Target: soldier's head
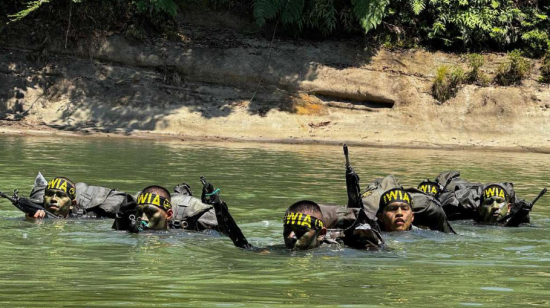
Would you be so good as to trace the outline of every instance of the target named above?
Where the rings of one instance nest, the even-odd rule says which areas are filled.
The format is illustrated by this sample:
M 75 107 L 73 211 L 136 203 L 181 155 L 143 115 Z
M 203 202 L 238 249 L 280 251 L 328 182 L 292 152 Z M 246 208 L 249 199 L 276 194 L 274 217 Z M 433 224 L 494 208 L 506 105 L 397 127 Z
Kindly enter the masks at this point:
M 46 210 L 56 215 L 63 217 L 67 217 L 70 213 L 76 203 L 76 187 L 74 183 L 67 178 L 63 177 L 56 177 L 48 183 L 47 187 L 46 187 L 43 201 L 43 205 Z
M 141 219 L 141 221 L 145 222 L 147 229 L 154 230 L 161 230 L 168 229 L 169 221 L 171 220 L 173 213 L 170 194 L 168 190 L 160 186 L 148 186 L 137 196 L 136 217 Z
M 478 216 L 476 220 L 481 223 L 494 224 L 499 220 L 505 216 L 509 211 L 511 206 L 510 202 L 510 198 L 504 186 L 497 184 L 489 184 L 483 188 L 481 197 L 480 201 L 480 205 L 478 208 Z
M 288 249 L 310 249 L 319 246 L 322 242 L 326 234 L 326 228 L 324 225 L 322 213 L 319 205 L 311 201 L 303 200 L 295 203 L 288 208 L 285 214 L 283 222 L 284 224 L 284 229 L 283 233 L 285 245 Z
M 441 189 L 439 183 L 429 180 L 424 180 L 418 185 L 418 189 L 423 192 L 427 194 L 432 196 L 436 196 L 441 193 Z
M 410 230 L 412 223 L 414 220 L 414 214 L 412 210 L 412 198 L 409 193 L 400 188 L 395 188 L 389 190 L 382 194 L 379 205 L 379 208 L 377 212 L 377 216 L 382 230 L 391 232 L 396 231 L 403 231 Z

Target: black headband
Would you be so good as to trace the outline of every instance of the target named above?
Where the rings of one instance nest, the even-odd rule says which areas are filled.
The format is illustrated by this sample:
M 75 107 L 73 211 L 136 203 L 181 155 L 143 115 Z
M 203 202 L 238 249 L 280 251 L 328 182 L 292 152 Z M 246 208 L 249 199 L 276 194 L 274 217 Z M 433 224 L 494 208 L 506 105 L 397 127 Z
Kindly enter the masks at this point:
M 402 189 L 403 188 L 395 188 L 385 192 L 381 197 L 380 199 L 378 213 L 381 213 L 388 204 L 395 202 L 400 202 L 407 203 L 408 205 L 412 207 L 412 198 L 410 194 Z
M 144 204 L 152 205 L 157 207 L 165 211 L 166 211 L 173 208 L 172 207 L 171 203 L 168 199 L 156 194 L 152 193 L 145 193 L 141 192 L 137 198 L 137 204 L 138 206 Z
M 318 230 L 323 229 L 324 225 L 323 221 L 314 217 L 310 215 L 301 213 L 287 212 L 284 217 L 283 221 L 284 225 L 293 225 L 304 226 L 309 228 Z
M 424 180 L 426 181 L 422 181 L 418 186 L 418 189 L 425 193 L 433 196 L 438 195 L 441 191 L 439 184 L 439 183 L 428 180 Z
M 508 201 L 508 194 L 505 188 L 502 186 L 498 184 L 490 184 L 483 189 L 481 197 L 481 199 L 482 203 L 484 199 L 494 197 L 501 197 Z
M 49 190 L 59 190 L 64 192 L 68 195 L 71 200 L 74 200 L 76 197 L 76 193 L 75 186 L 68 181 L 67 179 L 63 178 L 55 178 L 49 182 L 46 189 Z

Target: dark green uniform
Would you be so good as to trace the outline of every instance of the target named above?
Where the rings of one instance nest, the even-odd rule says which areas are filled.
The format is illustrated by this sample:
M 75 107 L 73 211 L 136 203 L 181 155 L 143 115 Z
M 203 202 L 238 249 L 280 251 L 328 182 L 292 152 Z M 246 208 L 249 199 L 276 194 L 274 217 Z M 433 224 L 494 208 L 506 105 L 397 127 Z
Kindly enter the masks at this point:
M 442 193 L 437 196 L 449 220 L 457 220 L 472 219 L 478 221 L 479 217 L 478 207 L 480 206 L 483 188 L 496 183 L 484 184 L 470 182 L 461 178 L 459 171 L 449 171 L 440 173 L 435 180 L 443 187 Z M 525 203 L 525 200 L 520 199 L 516 196 L 513 183 L 497 183 L 504 188 L 509 197 L 508 202 L 512 204 L 512 208 L 518 207 Z M 521 223 L 529 223 L 530 220 L 527 212 L 525 216 L 520 219 Z M 507 222 L 502 222 L 505 226 Z
M 203 203 L 200 199 L 187 194 L 183 194 L 180 192 L 175 192 L 171 196 L 174 213 L 169 225 L 173 229 L 181 229 L 199 231 L 209 229 L 217 229 L 218 225 L 213 206 L 208 204 Z
M 117 190 L 99 186 L 92 186 L 82 182 L 76 183 L 76 205 L 73 209 L 69 217 L 74 218 L 115 218 L 123 209 L 134 208 L 136 203 L 136 197 L 132 195 Z M 201 200 L 192 196 L 189 186 L 185 184 L 181 184 L 173 188 L 175 192 L 171 194 L 174 214 L 169 226 L 174 229 L 181 229 L 198 231 L 208 229 L 217 229 L 217 222 L 214 210 L 212 206 L 201 202 Z M 40 173 L 35 181 L 35 185 L 31 193 L 30 198 L 33 202 L 42 204 L 47 182 Z
M 115 218 L 116 214 L 124 204 L 136 203 L 134 197 L 126 193 L 113 189 L 97 186 L 91 186 L 83 182 L 75 183 L 76 189 L 76 206 L 74 206 L 69 216 L 72 218 Z M 42 204 L 47 183 L 40 173 L 35 181 L 35 185 L 31 191 L 30 198 L 34 203 Z
M 434 230 L 449 233 L 455 233 L 448 221 L 447 216 L 444 211 L 441 204 L 438 199 L 423 192 L 415 188 L 404 189 L 413 197 L 412 208 L 414 215 L 414 220 L 413 225 L 420 228 Z M 376 215 L 379 207 L 381 196 L 387 191 L 394 188 L 402 188 L 398 180 L 392 175 L 376 179 L 368 185 L 362 196 L 362 200 L 366 211 L 372 215 Z

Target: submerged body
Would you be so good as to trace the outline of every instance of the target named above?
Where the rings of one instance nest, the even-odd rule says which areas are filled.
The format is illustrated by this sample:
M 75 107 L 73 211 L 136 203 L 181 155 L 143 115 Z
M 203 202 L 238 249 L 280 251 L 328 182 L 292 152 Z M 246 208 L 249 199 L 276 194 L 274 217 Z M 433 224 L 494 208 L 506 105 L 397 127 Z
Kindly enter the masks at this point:
M 441 186 L 441 192 L 437 197 L 440 201 L 444 210 L 451 220 L 456 220 L 471 219 L 481 224 L 496 225 L 500 225 L 510 227 L 515 227 L 522 223 L 530 223 L 529 211 L 532 209 L 533 203 L 517 197 L 515 191 L 513 183 L 508 182 L 483 184 L 470 182 L 461 178 L 459 172 L 455 171 L 448 171 L 438 175 L 436 182 Z M 537 199 L 547 191 L 543 190 Z

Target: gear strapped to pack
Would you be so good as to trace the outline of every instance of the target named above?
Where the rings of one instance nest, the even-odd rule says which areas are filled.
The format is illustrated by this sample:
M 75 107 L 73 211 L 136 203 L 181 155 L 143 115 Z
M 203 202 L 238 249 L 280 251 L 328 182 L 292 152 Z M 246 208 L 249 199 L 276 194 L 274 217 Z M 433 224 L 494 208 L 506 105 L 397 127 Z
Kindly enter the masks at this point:
M 378 208 L 378 213 L 381 213 L 384 209 L 387 206 L 391 203 L 396 202 L 402 202 L 408 204 L 412 209 L 412 198 L 410 194 L 402 189 L 403 188 L 395 188 L 385 192 L 380 199 L 379 210 Z
M 285 225 L 295 225 L 309 227 L 307 228 L 318 230 L 323 229 L 324 225 L 323 221 L 314 217 L 310 215 L 301 213 L 287 212 L 284 217 L 283 221 Z
M 144 193 L 142 192 L 137 198 L 137 205 L 145 205 L 143 204 L 151 205 L 155 206 L 165 211 L 165 212 L 171 209 L 172 209 L 172 207 L 171 203 L 168 199 L 156 194 L 152 193 Z
M 63 192 L 67 194 L 71 200 L 75 200 L 76 196 L 76 191 L 75 186 L 68 181 L 68 179 L 60 177 L 57 177 L 50 181 L 47 186 L 46 190 L 58 190 Z

